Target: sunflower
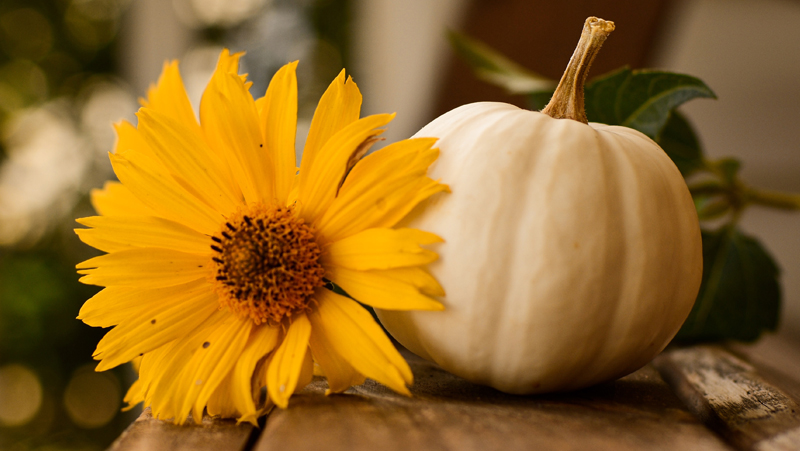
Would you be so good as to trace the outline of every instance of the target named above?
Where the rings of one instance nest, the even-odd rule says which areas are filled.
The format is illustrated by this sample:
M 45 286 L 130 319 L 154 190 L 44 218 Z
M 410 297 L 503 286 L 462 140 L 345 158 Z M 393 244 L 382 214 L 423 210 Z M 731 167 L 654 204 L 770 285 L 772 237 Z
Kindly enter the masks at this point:
M 139 378 L 124 397 L 129 406 L 144 402 L 156 417 L 183 424 L 190 414 L 199 423 L 204 413 L 253 422 L 273 404 L 286 409 L 291 395 L 310 382 L 316 368 L 326 375 L 330 392 L 341 392 L 370 378 L 408 396 L 413 373 L 362 303 L 386 310 L 439 310 L 444 307 L 433 297 L 445 295 L 441 287 L 424 267 L 438 256 L 422 246 L 441 241 L 435 234 L 394 226 L 424 199 L 449 188 L 425 176 L 428 168 L 439 155 L 432 139 L 406 139 L 364 156 L 394 115 L 382 114 L 360 118 L 361 93 L 343 70 L 322 96 L 312 120 L 299 171 L 295 159 L 297 98 L 296 61 L 278 70 L 264 96 L 254 101 L 245 75 L 238 75 L 239 55 L 224 50 L 203 96 L 197 122 L 175 62 L 166 64 L 156 86 L 152 86 L 137 115 L 138 126 L 123 121 L 115 125 L 118 141 L 110 159 L 118 180 L 92 192 L 92 202 L 99 215 L 77 220 L 86 227 L 75 230 L 82 241 L 106 253 L 77 265 L 83 283 L 105 287 L 83 305 L 78 318 L 95 327 L 113 327 L 99 343 L 94 355 L 99 372 L 139 358 Z

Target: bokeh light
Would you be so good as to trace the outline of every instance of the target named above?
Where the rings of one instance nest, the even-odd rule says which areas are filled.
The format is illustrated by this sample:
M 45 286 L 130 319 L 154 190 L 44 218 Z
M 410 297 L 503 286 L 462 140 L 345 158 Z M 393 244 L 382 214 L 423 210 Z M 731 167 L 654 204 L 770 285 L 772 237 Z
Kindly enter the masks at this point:
M 0 168 L 0 245 L 8 245 L 24 240 L 35 240 L 48 229 L 51 217 L 60 217 L 69 212 L 74 204 L 74 198 L 88 165 L 86 152 L 87 142 L 76 128 L 63 102 L 55 102 L 45 106 L 17 112 L 6 125 L 3 138 L 7 146 L 8 159 Z
M 120 409 L 121 397 L 120 383 L 114 373 L 106 372 L 98 373 L 93 370 L 94 365 L 90 364 L 81 367 L 76 370 L 69 382 L 64 393 L 64 407 L 71 420 L 77 425 L 84 428 L 97 428 L 105 425 L 110 422 Z
M 31 8 L 20 8 L 3 14 L 0 18 L 0 45 L 5 52 L 12 57 L 36 60 L 43 58 L 51 49 L 53 37 L 52 30 L 49 22 L 41 13 Z
M 230 27 L 251 17 L 258 11 L 270 3 L 270 0 L 173 0 L 174 6 L 180 17 L 186 24 L 194 28 L 211 27 Z
M 86 136 L 94 149 L 92 157 L 98 164 L 108 167 L 108 160 L 107 153 L 113 149 L 116 137 L 112 124 L 122 119 L 135 120 L 134 114 L 138 106 L 136 100 L 127 87 L 115 81 L 108 79 L 101 79 L 90 82 L 79 95 L 80 111 L 80 129 Z M 107 172 L 99 175 L 104 179 L 109 177 L 111 173 Z M 103 180 L 93 180 L 94 184 Z
M 42 386 L 36 374 L 25 366 L 18 364 L 8 364 L 0 368 L 0 425 L 13 427 L 25 425 L 36 415 L 42 405 Z
M 180 69 L 189 98 L 198 118 L 199 116 L 199 107 L 202 95 L 212 75 L 217 63 L 222 47 L 217 45 L 202 45 L 194 48 L 187 52 L 180 61 Z
M 0 449 L 30 450 L 34 449 L 98 451 L 106 448 L 141 411 L 141 407 L 121 413 L 121 395 L 136 377 L 128 365 L 97 374 L 90 355 L 105 331 L 87 326 L 74 319 L 83 302 L 95 294 L 99 288 L 79 284 L 75 264 L 99 253 L 80 242 L 74 233 L 74 218 L 94 215 L 88 192 L 114 177 L 107 155 L 114 147 L 116 138 L 112 124 L 124 118 L 136 124 L 137 96 L 146 95 L 143 88 L 132 89 L 129 83 L 140 83 L 122 68 L 140 63 L 139 58 L 159 54 L 158 58 L 179 59 L 185 86 L 196 109 L 223 47 L 248 53 L 241 61 L 243 72 L 249 72 L 253 96 L 262 96 L 273 73 L 289 61 L 302 60 L 298 72 L 300 87 L 297 149 L 302 148 L 314 106 L 325 87 L 344 64 L 345 55 L 338 31 L 345 26 L 340 13 L 348 0 L 159 0 L 140 2 L 132 0 L 1 0 L 0 5 Z M 158 48 L 131 50 L 142 43 L 141 33 L 155 33 L 152 22 L 138 28 L 136 21 L 152 13 L 172 18 L 169 51 Z M 155 82 L 156 72 L 147 78 Z

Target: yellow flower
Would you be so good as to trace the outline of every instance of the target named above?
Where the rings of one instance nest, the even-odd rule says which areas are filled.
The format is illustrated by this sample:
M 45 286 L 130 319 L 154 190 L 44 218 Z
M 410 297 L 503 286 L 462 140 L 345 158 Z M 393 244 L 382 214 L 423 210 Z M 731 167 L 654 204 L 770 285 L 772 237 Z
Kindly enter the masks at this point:
M 157 417 L 184 424 L 189 413 L 199 422 L 203 412 L 253 422 L 272 403 L 285 409 L 292 394 L 311 381 L 315 361 L 327 377 L 331 392 L 340 392 L 371 378 L 407 395 L 412 372 L 369 313 L 355 301 L 332 291 L 330 281 L 360 302 L 380 309 L 439 310 L 444 307 L 431 296 L 444 296 L 442 288 L 423 267 L 437 258 L 437 254 L 420 246 L 440 241 L 434 234 L 394 226 L 421 201 L 448 188 L 426 176 L 427 168 L 439 155 L 432 139 L 410 139 L 393 144 L 361 158 L 394 115 L 381 114 L 359 119 L 361 93 L 343 70 L 323 95 L 311 123 L 299 172 L 294 157 L 297 107 L 296 62 L 285 65 L 273 78 L 264 97 L 253 100 L 245 76 L 237 74 L 239 55 L 224 51 L 201 101 L 199 124 L 188 100 L 176 63 L 166 64 L 157 85 L 152 87 L 138 114 L 138 127 L 124 121 L 116 125 L 118 140 L 111 162 L 119 179 L 92 193 L 92 203 L 100 215 L 77 220 L 88 228 L 75 230 L 84 242 L 107 253 L 78 264 L 82 282 L 106 287 L 83 305 L 78 318 L 92 326 L 113 327 L 100 342 L 94 355 L 100 372 L 142 356 L 138 378 L 125 397 L 130 406 L 143 401 Z

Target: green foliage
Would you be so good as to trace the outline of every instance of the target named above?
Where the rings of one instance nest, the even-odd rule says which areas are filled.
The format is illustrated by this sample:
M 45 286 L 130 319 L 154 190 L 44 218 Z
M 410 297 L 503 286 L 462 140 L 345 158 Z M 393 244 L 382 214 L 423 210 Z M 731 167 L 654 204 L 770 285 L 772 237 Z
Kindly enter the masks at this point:
M 105 330 L 87 327 L 75 318 L 82 303 L 97 292 L 97 287 L 80 284 L 74 274 L 75 258 L 66 254 L 60 244 L 49 242 L 37 248 L 17 251 L 0 248 L 0 365 L 19 364 L 33 370 L 42 386 L 42 404 L 33 418 L 26 424 L 13 427 L 0 425 L 0 449 L 67 449 L 98 450 L 106 448 L 135 417 L 135 412 L 117 414 L 109 423 L 95 429 L 86 429 L 74 424 L 62 406 L 65 390 L 74 371 L 88 364 L 93 365 L 90 357 Z M 128 380 L 127 366 L 110 370 L 115 380 Z
M 659 144 L 676 165 L 685 178 L 696 172 L 704 168 L 705 164 L 701 147 L 698 139 L 692 127 L 688 122 L 683 115 L 674 110 L 670 115 L 662 131 L 658 141 Z
M 526 69 L 480 42 L 453 31 L 448 31 L 448 38 L 453 48 L 470 66 L 478 78 L 500 87 L 513 94 L 527 94 L 532 92 L 553 90 L 556 86 L 556 82 Z
M 714 231 L 702 231 L 704 264 L 703 281 L 695 306 L 676 337 L 678 342 L 688 342 L 730 339 L 749 341 L 757 339 L 763 330 L 774 331 L 777 327 L 780 308 L 780 288 L 778 280 L 779 271 L 774 261 L 757 240 L 742 233 L 734 227 L 726 226 Z
M 611 125 L 621 125 L 636 129 L 655 140 L 658 140 L 674 109 L 686 102 L 695 98 L 715 98 L 714 93 L 699 79 L 686 75 L 661 71 L 635 70 L 624 68 L 592 80 L 585 88 L 585 104 L 587 116 L 595 121 Z

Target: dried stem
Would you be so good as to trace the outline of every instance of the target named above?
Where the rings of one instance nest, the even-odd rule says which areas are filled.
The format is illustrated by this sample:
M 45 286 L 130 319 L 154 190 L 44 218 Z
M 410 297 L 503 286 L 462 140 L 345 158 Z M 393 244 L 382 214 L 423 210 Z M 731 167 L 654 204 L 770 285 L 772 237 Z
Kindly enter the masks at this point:
M 576 48 L 553 96 L 542 112 L 554 118 L 560 119 L 562 118 L 571 119 L 588 124 L 585 112 L 584 101 L 584 86 L 591 64 L 608 36 L 615 29 L 614 22 L 592 17 L 586 19 L 580 39 Z

